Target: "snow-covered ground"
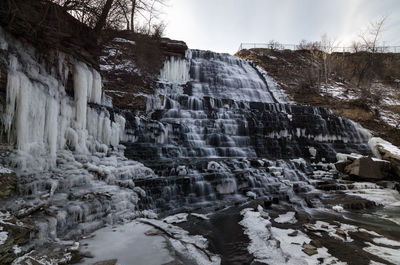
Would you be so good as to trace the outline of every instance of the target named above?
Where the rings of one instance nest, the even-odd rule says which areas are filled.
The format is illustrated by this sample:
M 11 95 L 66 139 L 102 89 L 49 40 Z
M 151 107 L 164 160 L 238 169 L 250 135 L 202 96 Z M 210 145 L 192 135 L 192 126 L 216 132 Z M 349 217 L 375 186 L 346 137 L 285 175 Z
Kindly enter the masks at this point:
M 393 111 L 393 107 L 400 108 L 400 96 L 396 89 L 390 86 L 380 83 L 376 82 L 371 85 L 371 92 L 375 98 L 380 98 L 380 102 L 375 106 L 370 106 L 377 109 L 380 119 L 388 125 L 396 128 L 400 126 L 400 116 L 398 112 Z M 320 96 L 327 96 L 345 101 L 349 101 L 358 99 L 361 93 L 360 89 L 350 88 L 345 84 L 338 82 L 334 84 L 328 85 L 322 85 L 320 89 Z

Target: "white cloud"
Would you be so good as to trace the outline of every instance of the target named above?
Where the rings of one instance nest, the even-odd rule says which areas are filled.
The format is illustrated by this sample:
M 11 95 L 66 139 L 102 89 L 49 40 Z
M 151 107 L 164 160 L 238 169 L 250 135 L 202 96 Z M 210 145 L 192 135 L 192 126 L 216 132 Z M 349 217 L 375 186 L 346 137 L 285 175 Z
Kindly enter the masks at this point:
M 382 38 L 386 45 L 400 45 L 400 6 L 397 0 L 382 0 L 378 1 L 364 0 L 269 0 L 171 0 L 169 6 L 165 11 L 165 16 L 168 23 L 166 34 L 169 37 L 186 41 L 191 48 L 207 49 L 222 52 L 235 53 L 241 42 L 267 42 L 272 39 L 276 40 L 282 43 L 298 43 L 301 39 L 314 40 L 319 40 L 324 33 L 333 38 L 342 40 L 342 45 L 349 45 L 353 39 L 357 38 L 361 28 L 365 27 L 371 21 L 385 15 L 389 16 Z

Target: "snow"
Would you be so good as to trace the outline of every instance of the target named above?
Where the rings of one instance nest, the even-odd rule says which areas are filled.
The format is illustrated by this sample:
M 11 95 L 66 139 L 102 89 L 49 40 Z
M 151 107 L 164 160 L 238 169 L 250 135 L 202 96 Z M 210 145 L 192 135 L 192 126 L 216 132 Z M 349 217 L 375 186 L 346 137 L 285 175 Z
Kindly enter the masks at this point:
M 4 244 L 6 241 L 8 237 L 8 232 L 4 231 L 0 232 L 0 245 Z M 4 228 L 0 226 L 0 231 Z
M 27 264 L 48 265 L 68 264 L 72 257 L 71 253 L 65 253 L 62 257 L 58 258 L 52 258 L 47 256 L 37 255 L 36 251 L 32 250 L 31 252 L 27 253 L 22 256 L 15 259 L 11 264 L 12 265 L 23 265 Z
M 0 174 L 10 174 L 14 172 L 14 171 L 11 170 L 0 165 Z
M 347 161 L 350 157 L 352 161 L 353 160 L 363 157 L 361 156 L 363 155 L 353 153 L 349 154 L 337 153 L 336 156 L 337 161 Z
M 367 230 L 363 228 L 359 228 L 359 231 L 362 232 L 367 233 L 373 236 L 377 237 L 381 237 L 381 235 L 373 231 Z
M 400 260 L 400 249 L 397 249 L 386 247 L 377 246 L 369 242 L 365 243 L 369 246 L 364 248 L 363 249 L 363 250 L 381 258 L 385 260 L 394 264 L 398 264 Z
M 344 210 L 342 206 L 336 205 L 332 207 L 333 210 L 339 213 L 342 212 L 344 211 L 342 210 Z
M 317 150 L 313 147 L 309 147 L 309 152 L 312 157 L 315 157 L 317 153 Z
M 290 212 L 290 211 L 284 214 L 279 215 L 279 217 L 274 219 L 275 222 L 280 223 L 288 223 L 293 224 L 297 222 L 297 219 L 295 217 L 295 212 Z
M 207 215 L 195 213 L 190 213 L 190 215 L 194 216 L 200 219 L 207 220 L 209 220 L 209 217 L 205 216 Z
M 395 146 L 389 142 L 384 140 L 381 138 L 377 137 L 374 137 L 369 140 L 368 144 L 370 147 L 373 153 L 376 157 L 381 159 L 382 157 L 381 153 L 379 152 L 378 147 L 382 147 L 385 150 L 396 156 L 399 156 L 400 158 L 400 149 Z
M 180 213 L 170 216 L 167 217 L 163 219 L 163 221 L 169 224 L 176 223 L 186 222 L 187 220 L 188 214 L 186 213 Z
M 317 248 L 318 253 L 314 255 L 309 256 L 302 251 L 302 244 L 304 243 L 308 244 L 311 240 L 309 237 L 300 231 L 299 230 L 297 236 L 292 237 L 287 235 L 296 231 L 292 229 L 281 229 L 272 227 L 265 212 L 262 211 L 262 207 L 259 207 L 259 211 L 254 211 L 253 209 L 249 208 L 242 210 L 243 220 L 239 223 L 245 228 L 244 233 L 249 236 L 250 242 L 248 249 L 250 254 L 254 255 L 256 261 L 268 264 L 291 264 L 296 265 L 303 264 L 345 264 L 329 254 L 326 248 Z M 320 261 L 322 258 L 322 263 Z
M 114 42 L 127 43 L 132 45 L 136 45 L 136 42 L 134 41 L 129 40 L 122 38 L 114 38 L 113 40 Z
M 400 241 L 397 241 L 385 238 L 374 238 L 373 241 L 374 243 L 386 245 L 390 246 L 399 247 L 400 247 Z
M 385 264 L 371 260 L 369 264 L 370 265 L 385 265 Z
M 367 187 L 364 189 L 356 189 L 343 191 L 347 194 L 360 197 L 370 201 L 372 201 L 376 203 L 376 205 L 380 205 L 384 206 L 388 205 L 392 205 L 396 203 L 400 200 L 400 195 L 398 191 L 390 189 L 383 189 L 378 187 L 376 188 L 370 188 L 375 184 L 370 184 L 371 187 Z
M 333 225 L 327 222 L 317 220 L 315 224 L 306 224 L 305 227 L 309 229 L 311 231 L 324 231 L 328 233 L 330 237 L 346 242 L 350 242 L 355 241 L 349 236 L 349 232 L 356 232 L 358 227 L 350 225 L 341 223 L 338 223 L 338 225 Z M 345 237 L 341 236 L 336 232 L 341 231 L 344 233 Z
M 276 100 L 280 103 L 292 103 L 292 102 L 288 100 L 288 95 L 282 90 L 280 86 L 268 73 L 268 72 L 261 67 L 257 65 L 256 67 L 257 71 L 261 73 L 261 74 L 264 78 L 268 86 L 269 91 L 273 94 Z
M 248 191 L 247 193 L 246 191 L 246 196 L 255 200 L 257 197 L 257 195 L 253 192 L 252 191 Z
M 368 233 L 373 236 L 375 236 L 376 237 L 372 239 L 373 243 L 369 242 L 364 242 L 369 246 L 364 248 L 363 249 L 363 250 L 372 254 L 395 264 L 399 264 L 398 263 L 400 259 L 400 241 L 393 240 L 386 238 L 379 234 L 375 232 L 366 230 L 367 229 L 360 228 L 359 231 Z M 378 264 L 380 263 L 376 263 L 374 264 Z M 377 244 L 379 245 L 374 245 Z
M 319 93 L 323 96 L 327 95 L 331 97 L 343 100 L 353 100 L 358 98 L 358 94 L 354 91 L 344 87 L 343 84 L 338 83 L 340 84 L 332 85 L 322 85 L 321 88 L 321 93 Z
M 20 248 L 18 245 L 13 245 L 13 251 L 15 255 L 17 255 L 22 252 L 21 246 Z

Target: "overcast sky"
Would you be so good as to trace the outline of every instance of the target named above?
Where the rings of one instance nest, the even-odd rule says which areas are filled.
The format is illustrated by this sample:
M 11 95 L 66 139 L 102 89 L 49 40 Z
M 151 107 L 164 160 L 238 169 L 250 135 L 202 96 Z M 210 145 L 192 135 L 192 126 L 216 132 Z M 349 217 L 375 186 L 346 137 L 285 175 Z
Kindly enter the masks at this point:
M 248 42 L 265 43 L 272 39 L 282 43 L 297 44 L 303 39 L 315 41 L 320 39 L 325 32 L 329 37 L 341 40 L 341 46 L 348 46 L 352 39 L 357 39 L 360 31 L 372 21 L 376 20 L 383 16 L 388 16 L 381 39 L 388 45 L 400 45 L 400 0 L 169 0 L 168 6 L 165 10 L 164 18 L 167 23 L 166 36 L 175 39 L 184 40 L 190 48 L 205 49 L 221 52 L 235 53 L 241 42 Z

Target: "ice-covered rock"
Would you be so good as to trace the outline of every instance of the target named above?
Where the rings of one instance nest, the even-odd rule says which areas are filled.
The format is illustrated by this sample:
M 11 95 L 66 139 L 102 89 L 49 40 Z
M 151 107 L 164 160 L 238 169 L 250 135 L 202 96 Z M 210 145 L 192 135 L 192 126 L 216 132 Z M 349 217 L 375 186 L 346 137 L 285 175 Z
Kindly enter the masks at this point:
M 400 149 L 389 142 L 377 137 L 374 137 L 370 139 L 368 143 L 372 151 L 376 157 L 390 161 L 392 164 L 398 177 L 400 177 Z

